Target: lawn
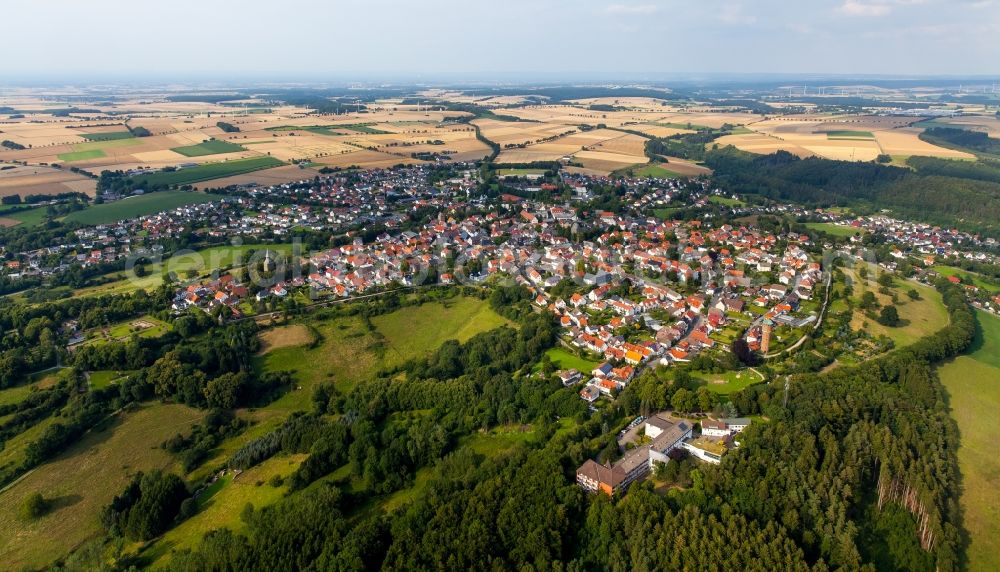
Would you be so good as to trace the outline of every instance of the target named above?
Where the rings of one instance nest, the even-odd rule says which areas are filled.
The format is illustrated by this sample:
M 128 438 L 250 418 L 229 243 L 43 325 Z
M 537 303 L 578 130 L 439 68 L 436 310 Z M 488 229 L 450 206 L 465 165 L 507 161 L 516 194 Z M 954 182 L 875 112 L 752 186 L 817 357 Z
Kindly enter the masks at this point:
M 190 184 L 252 172 L 284 165 L 283 161 L 267 156 L 203 164 L 193 167 L 171 171 L 163 171 L 142 175 L 137 175 L 132 179 L 142 185 L 181 185 Z
M 663 208 L 658 208 L 653 210 L 654 217 L 665 220 L 672 218 L 674 214 L 684 209 L 686 207 L 667 207 Z
M 1000 292 L 1000 286 L 987 282 L 979 275 L 975 273 L 962 270 L 954 267 L 942 265 L 936 265 L 930 268 L 941 275 L 946 277 L 955 276 L 959 277 L 966 284 L 970 283 L 981 289 L 991 292 Z
M 1000 319 L 982 312 L 976 312 L 981 329 L 970 354 L 956 358 L 939 369 L 939 375 L 948 393 L 951 412 L 959 427 L 960 437 L 958 456 L 963 485 L 960 502 L 964 515 L 964 528 L 969 533 L 971 541 L 967 554 L 969 571 L 1000 570 L 1000 498 L 996 493 L 996 486 L 1000 479 L 1000 458 L 995 453 L 993 421 L 1000 406 Z
M 857 229 L 851 226 L 839 225 L 831 223 L 824 223 L 812 222 L 810 223 L 804 223 L 807 228 L 825 233 L 835 237 L 841 237 L 846 238 L 851 237 L 858 233 L 864 233 L 865 231 L 861 229 Z
M 181 431 L 186 431 L 203 417 L 203 413 L 181 405 L 157 405 L 146 405 L 135 412 L 116 416 L 101 430 L 92 431 L 54 460 L 42 465 L 0 495 L 0 531 L 0 558 L 5 569 L 44 568 L 83 542 L 102 533 L 99 517 L 100 510 L 118 494 L 137 471 L 172 468 L 176 462 L 158 446 L 166 439 Z M 34 492 L 40 492 L 47 498 L 54 500 L 55 507 L 46 515 L 28 523 L 19 519 L 17 514 L 21 499 Z
M 232 153 L 246 150 L 244 147 L 224 140 L 210 139 L 210 140 L 194 145 L 172 148 L 171 151 L 175 152 L 188 157 L 195 157 L 216 154 Z
M 106 370 L 99 371 L 93 371 L 88 373 L 90 387 L 94 389 L 99 389 L 107 387 L 114 382 L 127 376 L 129 372 L 125 372 Z
M 546 353 L 554 364 L 560 369 L 575 369 L 586 375 L 594 369 L 598 365 L 598 362 L 593 361 L 582 358 L 561 347 L 556 347 L 547 351 Z
M 199 497 L 199 512 L 168 532 L 142 552 L 141 556 L 149 560 L 153 568 L 164 565 L 169 558 L 169 552 L 176 549 L 195 548 L 206 533 L 221 528 L 227 528 L 237 533 L 246 526 L 239 516 L 248 502 L 258 509 L 275 503 L 284 496 L 288 488 L 287 483 L 275 488 L 268 481 L 277 474 L 286 479 L 295 471 L 308 455 L 302 454 L 275 457 L 245 471 L 235 478 L 231 472 L 221 478 Z
M 741 391 L 752 385 L 759 383 L 763 381 L 762 377 L 749 369 L 737 371 L 731 371 L 720 374 L 707 373 L 701 372 L 693 372 L 692 377 L 702 380 L 706 383 L 706 387 L 711 391 L 718 394 L 725 395 Z
M 126 131 L 107 132 L 105 133 L 81 134 L 80 136 L 90 141 L 106 141 L 130 139 L 134 137 L 131 132 L 126 130 Z
M 85 209 L 71 213 L 65 218 L 65 222 L 77 222 L 88 225 L 108 224 L 121 220 L 128 219 L 174 209 L 181 206 L 216 201 L 218 197 L 206 194 L 186 191 L 163 191 L 131 197 L 108 203 L 91 206 Z

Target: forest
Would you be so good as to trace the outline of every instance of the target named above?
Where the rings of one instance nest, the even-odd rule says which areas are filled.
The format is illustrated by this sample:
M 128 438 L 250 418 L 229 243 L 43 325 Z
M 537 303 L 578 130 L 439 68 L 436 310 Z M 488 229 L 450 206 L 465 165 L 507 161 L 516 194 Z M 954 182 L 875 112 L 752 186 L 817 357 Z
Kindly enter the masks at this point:
M 681 461 L 668 475 L 676 487 L 660 492 L 647 482 L 635 485 L 621 498 L 588 495 L 574 484 L 574 470 L 584 459 L 617 454 L 616 433 L 637 415 L 665 407 L 681 392 L 693 393 L 690 378 L 651 370 L 632 383 L 611 406 L 592 413 L 555 379 L 539 380 L 521 377 L 554 343 L 555 327 L 547 316 L 531 312 L 527 294 L 519 288 L 494 289 L 490 305 L 518 323 L 443 346 L 431 354 L 386 371 L 346 393 L 324 383 L 313 394 L 313 411 L 294 415 L 275 430 L 250 441 L 230 457 L 229 466 L 246 470 L 277 454 L 308 453 L 308 457 L 290 477 L 289 495 L 271 506 L 244 508 L 241 531 L 219 530 L 206 535 L 196 549 L 174 552 L 168 570 L 438 569 L 453 570 L 897 570 L 960 571 L 963 546 L 958 505 L 957 430 L 947 411 L 943 389 L 931 364 L 961 352 L 974 339 L 975 321 L 959 287 L 942 280 L 937 284 L 950 315 L 950 325 L 915 344 L 853 367 L 793 375 L 787 384 L 759 384 L 733 396 L 732 406 L 742 415 L 761 415 L 719 467 Z M 192 513 L 177 482 L 166 474 L 138 475 L 104 512 L 108 538 L 144 539 Z M 533 426 L 535 437 L 500 455 L 484 455 L 458 444 L 482 430 L 519 424 Z M 368 509 L 378 497 L 411 487 L 421 467 L 432 471 L 420 494 L 391 512 Z M 214 431 L 226 431 L 233 418 L 213 413 L 190 437 L 180 436 L 163 445 L 181 454 Z M 240 365 L 211 357 L 218 350 L 200 350 L 206 378 L 217 379 Z M 68 569 L 96 564 L 103 552 L 83 549 L 66 561 Z M 344 466 L 364 487 L 357 492 L 329 476 Z M 371 316 L 396 306 L 392 301 L 360 311 Z M 141 558 L 123 556 L 118 567 L 144 564 Z M 149 373 L 141 383 L 157 388 L 161 374 Z M 169 352 L 149 369 L 164 369 Z M 173 398 L 185 400 L 186 391 L 171 388 Z M 191 400 L 198 407 L 219 407 L 205 401 Z M 566 429 L 558 429 L 560 419 L 573 419 Z M 182 340 L 172 352 L 189 351 Z
M 829 160 L 815 157 L 803 159 L 784 151 L 762 156 L 740 151 L 732 147 L 708 151 L 704 162 L 714 170 L 718 184 L 735 192 L 761 195 L 777 200 L 797 202 L 819 207 L 850 206 L 858 210 L 890 209 L 906 217 L 934 224 L 952 226 L 989 237 L 1000 238 L 1000 184 L 992 180 L 993 173 L 985 168 L 970 169 L 976 176 L 967 176 L 964 170 L 954 167 L 945 169 L 935 162 L 918 162 L 915 174 L 908 169 L 871 163 Z

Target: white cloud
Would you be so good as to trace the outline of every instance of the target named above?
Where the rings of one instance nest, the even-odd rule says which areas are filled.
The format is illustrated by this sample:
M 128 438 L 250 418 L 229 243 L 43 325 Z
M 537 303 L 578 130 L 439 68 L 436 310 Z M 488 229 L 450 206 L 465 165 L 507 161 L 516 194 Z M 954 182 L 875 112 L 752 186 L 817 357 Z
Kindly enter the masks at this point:
M 606 12 L 613 14 L 651 14 L 658 11 L 658 6 L 651 4 L 612 4 L 606 7 Z
M 741 4 L 729 4 L 722 9 L 719 15 L 720 20 L 728 24 L 735 25 L 748 25 L 756 23 L 757 19 L 754 15 L 745 13 Z
M 880 3 L 867 3 L 856 0 L 847 0 L 837 9 L 842 13 L 851 16 L 870 16 L 874 17 L 888 15 L 892 9 L 888 4 Z

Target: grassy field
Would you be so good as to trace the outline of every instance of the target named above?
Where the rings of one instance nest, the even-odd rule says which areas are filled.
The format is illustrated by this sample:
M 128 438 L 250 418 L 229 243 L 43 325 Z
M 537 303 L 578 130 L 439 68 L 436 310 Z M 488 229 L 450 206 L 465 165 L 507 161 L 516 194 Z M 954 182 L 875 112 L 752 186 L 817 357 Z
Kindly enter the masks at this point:
M 713 129 L 707 126 L 689 123 L 661 122 L 655 122 L 654 125 L 675 129 L 696 130 L 711 130 Z
M 961 438 L 958 454 L 963 486 L 960 501 L 964 514 L 964 528 L 969 533 L 971 541 L 968 551 L 968 569 L 972 572 L 1000 570 L 1000 500 L 995 491 L 1000 478 L 1000 458 L 995 453 L 993 421 L 1000 406 L 1000 318 L 977 311 L 980 329 L 970 354 L 956 358 L 939 369 L 939 374 L 948 392 L 951 412 L 958 424 Z
M 58 159 L 69 162 L 87 160 L 105 157 L 106 155 L 105 150 L 110 149 L 133 146 L 142 143 L 139 139 L 129 135 L 126 137 L 118 137 L 98 139 L 83 143 L 73 145 L 72 151 L 58 155 Z
M 663 167 L 657 164 L 649 164 L 640 168 L 634 169 L 635 177 L 640 178 L 685 178 L 685 175 L 684 175 Z
M 530 175 L 544 175 L 545 171 L 544 169 L 523 169 L 511 168 L 509 169 L 501 169 L 497 170 L 497 174 L 502 177 L 507 176 L 514 176 L 516 177 Z
M 71 213 L 64 219 L 68 222 L 77 222 L 88 225 L 109 224 L 120 220 L 153 214 L 187 205 L 215 201 L 218 197 L 201 193 L 182 191 L 162 191 L 132 197 L 109 203 L 94 205 L 83 210 Z
M 30 379 L 21 384 L 10 387 L 0 390 L 0 405 L 6 405 L 16 403 L 20 401 L 34 390 L 47 388 L 56 385 L 59 380 L 59 375 L 54 369 L 50 372 L 34 374 L 37 379 Z
M 865 231 L 848 226 L 834 224 L 832 223 L 822 223 L 812 222 L 810 223 L 804 223 L 806 227 L 812 230 L 816 230 L 830 235 L 836 237 L 841 237 L 845 238 L 853 236 L 858 233 L 864 233 Z
M 686 207 L 667 207 L 663 208 L 654 209 L 653 212 L 654 216 L 660 219 L 666 220 L 672 218 L 674 214 L 684 209 Z
M 697 372 L 692 373 L 692 377 L 703 380 L 709 390 L 717 394 L 726 395 L 740 391 L 763 380 L 761 376 L 748 369 L 738 371 L 731 371 L 720 374 Z
M 368 134 L 389 134 L 389 132 L 371 127 L 372 124 L 360 123 L 358 124 L 340 124 L 331 126 L 332 129 L 339 130 L 348 130 Z
M 232 472 L 221 478 L 201 495 L 198 502 L 199 512 L 168 532 L 143 552 L 142 557 L 150 561 L 154 568 L 165 564 L 172 550 L 196 547 L 204 535 L 212 530 L 223 528 L 238 532 L 246 526 L 239 516 L 247 503 L 253 504 L 255 508 L 261 508 L 280 500 L 287 491 L 287 485 L 273 487 L 268 481 L 276 475 L 286 478 L 307 458 L 307 454 L 275 457 L 245 471 L 234 479 Z
M 716 204 L 727 206 L 744 206 L 745 204 L 742 200 L 736 199 L 730 197 L 726 197 L 715 195 L 713 195 L 708 198 L 709 202 Z
M 90 388 L 99 389 L 107 387 L 114 382 L 127 376 L 128 372 L 124 372 L 107 370 L 103 370 L 99 371 L 88 372 Z
M 193 479 L 205 477 L 205 467 L 215 467 L 222 463 L 245 442 L 262 435 L 276 427 L 293 412 L 311 408 L 312 389 L 321 382 L 330 381 L 346 392 L 358 381 L 370 378 L 381 369 L 397 366 L 412 358 L 428 354 L 450 338 L 464 341 L 479 333 L 493 329 L 507 322 L 490 309 L 486 302 L 473 298 L 455 298 L 440 302 L 434 302 L 407 308 L 370 319 L 373 329 L 369 329 L 361 317 L 344 317 L 327 320 L 309 320 L 323 338 L 315 347 L 299 346 L 277 348 L 254 358 L 255 367 L 265 371 L 292 371 L 297 386 L 277 400 L 248 414 L 257 424 L 241 435 L 228 439 L 220 446 L 215 457 L 192 475 Z
M 80 136 L 90 141 L 106 141 L 130 139 L 134 137 L 131 132 L 126 130 L 127 131 L 122 131 L 88 134 L 81 134 Z
M 169 454 L 158 447 L 161 442 L 179 432 L 184 431 L 201 419 L 203 413 L 180 405 L 157 405 L 146 406 L 135 412 L 116 416 L 101 430 L 92 431 L 56 459 L 37 468 L 0 495 L 0 557 L 5 569 L 40 568 L 63 556 L 76 546 L 101 532 L 99 511 L 119 492 L 136 472 L 155 468 L 168 469 L 176 465 Z M 23 497 L 38 491 L 54 503 L 54 507 L 47 515 L 26 523 L 16 515 Z
M 954 267 L 942 265 L 936 265 L 930 268 L 942 276 L 957 276 L 966 284 L 970 283 L 981 289 L 991 292 L 1000 292 L 1000 286 L 987 282 L 979 275 L 975 273 L 962 270 Z
M 251 158 L 204 164 L 194 167 L 171 171 L 164 171 L 143 175 L 138 175 L 132 178 L 140 184 L 151 185 L 181 185 L 190 184 L 252 172 L 284 165 L 282 161 L 272 157 L 256 157 Z
M 828 140 L 853 139 L 869 140 L 874 139 L 874 135 L 869 131 L 847 130 L 836 130 L 834 131 L 829 131 L 825 132 Z
M 0 218 L 5 219 L 12 219 L 26 225 L 31 226 L 39 224 L 45 220 L 46 207 L 39 207 L 22 210 L 23 205 L 6 205 L 0 207 Z
M 267 131 L 288 132 L 296 132 L 301 131 L 323 135 L 332 136 L 338 135 L 332 130 L 330 126 L 316 125 L 311 126 L 286 126 L 270 127 L 266 129 Z
M 850 326 L 855 329 L 865 329 L 874 336 L 885 335 L 892 340 L 897 348 L 916 342 L 921 338 L 939 330 L 948 324 L 948 316 L 939 293 L 932 287 L 908 281 L 897 280 L 890 292 L 896 292 L 899 302 L 896 306 L 902 324 L 897 327 L 888 327 L 866 317 L 860 310 L 856 311 Z M 859 302 L 864 291 L 870 286 L 880 305 L 892 305 L 891 297 L 880 294 L 876 285 L 854 280 L 854 301 Z M 920 294 L 920 300 L 910 300 L 906 293 L 911 287 Z M 852 270 L 844 270 L 849 276 L 856 277 Z
M 103 150 L 97 149 L 93 149 L 91 150 L 70 152 L 59 154 L 58 157 L 61 161 L 71 162 L 87 160 L 101 158 L 106 156 Z
M 245 150 L 245 148 L 237 144 L 222 140 L 210 139 L 210 140 L 194 145 L 172 148 L 171 151 L 175 152 L 188 157 L 195 157 L 216 154 L 220 154 L 236 152 Z
M 560 369 L 575 369 L 586 375 L 594 369 L 599 363 L 576 356 L 562 347 L 556 347 L 547 351 L 546 353 L 554 364 Z

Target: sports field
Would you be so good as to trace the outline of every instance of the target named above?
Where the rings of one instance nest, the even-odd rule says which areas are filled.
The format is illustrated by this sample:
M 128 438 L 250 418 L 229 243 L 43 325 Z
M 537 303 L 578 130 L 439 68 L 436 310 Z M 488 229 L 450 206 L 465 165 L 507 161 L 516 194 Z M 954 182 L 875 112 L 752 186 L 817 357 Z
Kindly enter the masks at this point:
M 217 197 L 201 193 L 182 191 L 161 191 L 127 198 L 114 202 L 91 206 L 83 210 L 71 213 L 64 219 L 68 222 L 77 222 L 89 225 L 95 225 L 112 223 L 120 220 L 153 214 L 187 205 L 215 201 Z
M 996 493 L 997 484 L 1000 480 L 1000 458 L 995 453 L 995 434 L 993 422 L 1000 407 L 1000 318 L 981 312 L 976 312 L 980 328 L 970 354 L 959 357 L 939 368 L 939 373 L 948 393 L 951 412 L 959 426 L 960 442 L 958 457 L 962 480 L 962 493 L 960 501 L 963 511 L 965 530 L 969 533 L 971 542 L 967 554 L 969 572 L 986 572 L 1000 569 L 1000 498 Z
M 172 148 L 171 151 L 175 152 L 188 157 L 195 157 L 208 155 L 229 153 L 247 150 L 244 147 L 224 140 L 211 139 L 200 144 Z
M 867 231 L 849 226 L 830 223 L 811 222 L 803 225 L 812 230 L 816 230 L 830 235 L 836 237 L 851 237 L 858 233 L 863 233 Z

